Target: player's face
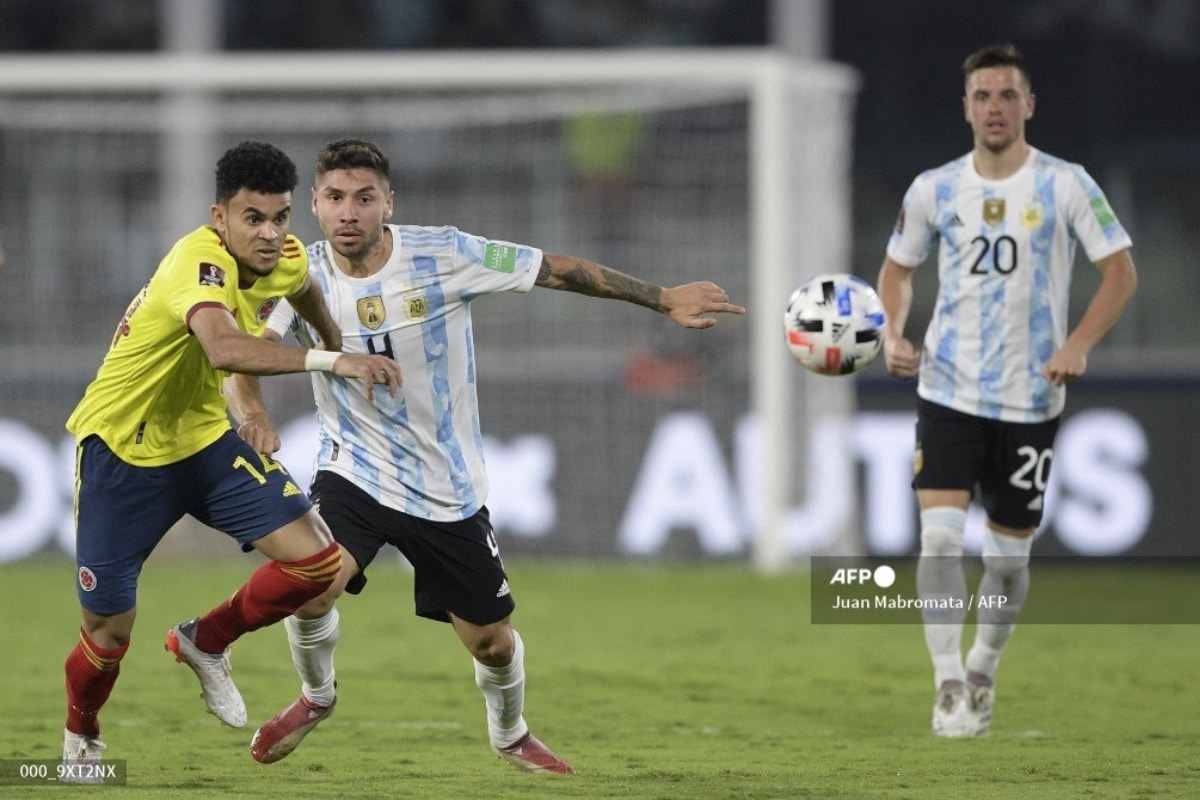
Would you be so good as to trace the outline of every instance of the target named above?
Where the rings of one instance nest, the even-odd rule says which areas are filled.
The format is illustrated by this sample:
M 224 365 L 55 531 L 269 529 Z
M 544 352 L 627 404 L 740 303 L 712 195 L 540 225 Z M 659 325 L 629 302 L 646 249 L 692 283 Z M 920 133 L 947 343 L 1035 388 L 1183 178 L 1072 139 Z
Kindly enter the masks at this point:
M 320 176 L 313 190 L 313 209 L 323 235 L 338 254 L 352 261 L 361 262 L 385 251 L 383 236 L 384 221 L 390 218 L 393 210 L 393 194 L 386 179 L 370 169 L 341 169 L 327 172 Z
M 242 188 L 225 204 L 214 204 L 211 210 L 212 221 L 227 248 L 239 264 L 239 278 L 248 283 L 270 274 L 278 264 L 291 222 L 291 193 L 267 194 Z
M 1024 140 L 1025 122 L 1033 116 L 1034 98 L 1016 67 L 993 67 L 975 70 L 968 78 L 964 100 L 965 117 L 972 128 L 976 145 L 998 153 L 1006 150 L 1015 143 Z

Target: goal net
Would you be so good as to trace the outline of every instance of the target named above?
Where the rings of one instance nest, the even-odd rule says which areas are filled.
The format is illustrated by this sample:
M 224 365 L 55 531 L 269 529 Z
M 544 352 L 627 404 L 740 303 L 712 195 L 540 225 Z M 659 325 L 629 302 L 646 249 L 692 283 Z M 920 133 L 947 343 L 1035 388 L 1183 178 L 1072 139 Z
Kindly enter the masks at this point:
M 702 332 L 685 330 L 643 308 L 551 291 L 485 298 L 474 304 L 478 383 L 492 490 L 489 505 L 507 553 L 610 557 L 750 557 L 767 570 L 800 556 L 853 546 L 856 506 L 852 458 L 840 456 L 853 403 L 852 383 L 801 374 L 782 345 L 781 313 L 792 287 L 817 272 L 849 272 L 849 161 L 856 76 L 838 65 L 794 61 L 766 51 L 707 52 L 160 56 L 0 59 L 0 244 L 6 252 L 0 342 L 7 375 L 0 391 L 0 424 L 13 434 L 0 447 L 0 561 L 70 540 L 71 452 L 62 424 L 97 367 L 124 307 L 175 239 L 208 219 L 213 166 L 223 149 L 245 138 L 269 140 L 293 156 L 302 176 L 295 198 L 294 230 L 306 243 L 320 237 L 308 206 L 313 160 L 324 143 L 349 136 L 373 139 L 391 156 L 396 222 L 456 226 L 467 232 L 582 256 L 665 286 L 706 278 L 721 284 L 749 313 Z M 265 381 L 276 422 L 284 431 L 283 462 L 303 481 L 311 471 L 313 419 L 305 375 Z

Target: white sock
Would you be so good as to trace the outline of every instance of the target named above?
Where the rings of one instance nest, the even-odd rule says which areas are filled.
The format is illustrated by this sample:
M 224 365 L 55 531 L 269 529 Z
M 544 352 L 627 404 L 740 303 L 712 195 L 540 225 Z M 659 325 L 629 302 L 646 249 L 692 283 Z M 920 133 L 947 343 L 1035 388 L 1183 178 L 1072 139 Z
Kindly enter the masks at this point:
M 528 732 L 528 727 L 523 718 L 523 708 L 525 683 L 523 642 L 518 633 L 513 629 L 514 653 L 511 663 L 502 667 L 489 667 L 474 659 L 475 680 L 485 699 L 489 739 L 492 746 L 502 749 L 515 743 Z
M 332 704 L 336 695 L 335 684 L 334 653 L 340 634 L 338 609 L 334 607 L 324 616 L 314 619 L 300 619 L 294 616 L 285 617 L 284 623 L 287 633 L 294 666 L 302 680 L 302 695 L 316 705 L 327 706 Z
M 965 603 L 966 593 L 965 576 L 961 562 L 966 514 L 964 510 L 949 506 L 938 506 L 921 511 L 921 555 L 917 569 L 918 596 L 923 599 L 954 599 L 964 601 L 963 608 L 935 609 L 922 609 L 926 643 L 933 663 L 935 689 L 948 680 L 963 681 L 965 677 L 961 650 L 962 630 L 965 619 Z
M 968 671 L 993 679 L 1003 650 L 1015 627 L 1015 623 L 1028 592 L 1029 578 L 1029 562 L 1033 537 L 1020 538 L 999 534 L 988 527 L 984 533 L 982 558 L 984 569 L 978 592 L 979 597 L 993 599 L 999 596 L 1004 597 L 1004 606 L 994 607 L 978 607 L 976 638 L 967 658 L 966 664 Z

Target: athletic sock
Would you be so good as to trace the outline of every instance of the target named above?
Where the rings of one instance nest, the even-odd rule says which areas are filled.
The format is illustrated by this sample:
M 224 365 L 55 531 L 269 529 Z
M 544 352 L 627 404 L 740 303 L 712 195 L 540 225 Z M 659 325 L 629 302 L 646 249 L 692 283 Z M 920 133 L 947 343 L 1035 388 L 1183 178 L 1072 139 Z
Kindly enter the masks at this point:
M 260 566 L 230 600 L 218 606 L 200 619 L 196 629 L 195 645 L 202 651 L 215 654 L 223 652 L 230 644 L 242 635 L 283 619 L 309 600 L 318 596 L 333 583 L 341 567 L 341 553 L 336 543 L 309 558 L 288 562 L 270 561 Z
M 948 680 L 963 681 L 965 677 L 961 650 L 962 630 L 966 615 L 965 607 L 966 589 L 962 558 L 966 511 L 952 506 L 938 506 L 921 511 L 921 555 L 917 568 L 917 585 L 919 597 L 923 600 L 947 601 L 947 607 L 923 608 L 922 613 L 926 643 L 933 663 L 935 688 Z
M 68 656 L 65 663 L 67 702 L 66 730 L 85 736 L 98 736 L 100 732 L 98 713 L 109 697 L 120 671 L 120 662 L 130 646 L 128 641 L 116 648 L 106 649 L 98 647 L 81 628 L 78 643 Z
M 997 533 L 989 527 L 984 533 L 982 558 L 984 569 L 978 592 L 979 597 L 993 600 L 985 605 L 981 604 L 977 611 L 977 625 L 975 641 L 967 657 L 966 667 L 969 671 L 990 679 L 994 678 L 1002 652 L 1014 629 L 1016 621 L 1028 592 L 1029 580 L 1029 563 L 1033 537 L 1019 538 Z M 1003 605 L 997 605 L 994 598 L 1003 598 Z
M 504 667 L 489 667 L 474 659 L 475 681 L 484 695 L 487 712 L 487 720 L 490 743 L 495 747 L 503 749 L 515 743 L 529 731 L 523 715 L 525 681 L 523 642 L 517 631 L 513 630 L 514 652 L 511 662 Z
M 338 609 L 334 607 L 324 616 L 314 619 L 301 619 L 294 616 L 287 617 L 284 622 L 288 637 L 293 663 L 302 681 L 302 695 L 315 705 L 330 706 L 336 697 L 334 659 L 334 653 L 340 634 Z

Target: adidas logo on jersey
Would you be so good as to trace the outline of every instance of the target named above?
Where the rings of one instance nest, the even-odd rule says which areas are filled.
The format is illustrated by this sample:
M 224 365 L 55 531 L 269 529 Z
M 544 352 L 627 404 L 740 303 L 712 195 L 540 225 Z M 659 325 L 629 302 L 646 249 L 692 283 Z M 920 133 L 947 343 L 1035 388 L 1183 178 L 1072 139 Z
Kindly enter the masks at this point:
M 510 588 L 508 583 L 505 578 L 500 586 L 496 594 L 497 599 L 498 598 L 506 596 L 510 594 Z
M 965 225 L 957 213 L 956 212 L 946 225 L 949 227 L 964 227 Z
M 289 497 L 301 494 L 301 491 L 293 482 L 289 481 L 285 484 L 282 497 Z

